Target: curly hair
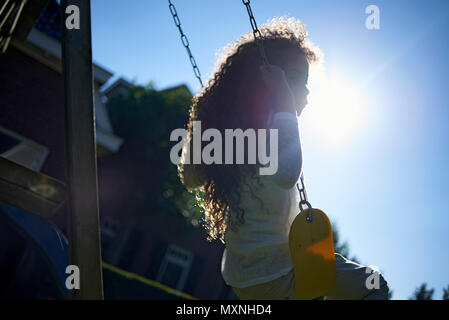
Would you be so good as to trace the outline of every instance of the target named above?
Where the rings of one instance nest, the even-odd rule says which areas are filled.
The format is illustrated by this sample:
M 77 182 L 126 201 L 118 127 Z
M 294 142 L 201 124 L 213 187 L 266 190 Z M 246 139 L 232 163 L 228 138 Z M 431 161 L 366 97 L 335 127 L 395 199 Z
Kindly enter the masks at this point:
M 226 46 L 219 52 L 212 78 L 208 82 L 201 92 L 194 97 L 190 112 L 190 119 L 187 127 L 189 136 L 192 137 L 193 129 L 193 121 L 201 121 L 202 130 L 213 128 L 217 129 L 223 134 L 225 129 L 232 129 L 265 128 L 270 104 L 270 98 L 266 93 L 259 69 L 263 61 L 253 37 L 253 32 L 249 32 L 241 37 L 236 41 Z M 240 195 L 237 187 L 242 183 L 244 175 L 258 179 L 256 172 L 258 165 L 239 165 L 213 164 L 211 165 L 201 165 L 205 178 L 201 188 L 204 193 L 203 205 L 204 213 L 203 224 L 207 231 L 209 241 L 219 239 L 224 243 L 224 236 L 227 228 L 233 229 L 238 225 L 244 222 L 244 209 L 240 207 Z M 282 68 L 285 53 L 294 51 L 305 56 L 309 64 L 319 60 L 319 50 L 312 45 L 306 38 L 307 34 L 304 24 L 296 18 L 279 17 L 271 20 L 259 28 L 263 36 L 262 42 L 268 61 L 272 64 L 278 65 Z M 179 174 L 183 181 L 182 169 Z

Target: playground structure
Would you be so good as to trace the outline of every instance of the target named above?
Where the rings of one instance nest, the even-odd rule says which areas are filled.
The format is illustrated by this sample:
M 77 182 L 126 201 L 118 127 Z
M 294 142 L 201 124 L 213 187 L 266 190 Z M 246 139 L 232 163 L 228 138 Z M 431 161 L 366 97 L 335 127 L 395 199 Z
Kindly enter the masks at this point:
M 98 199 L 94 121 L 91 35 L 90 0 L 77 0 L 73 1 L 61 0 L 61 16 L 66 17 L 65 9 L 70 5 L 78 6 L 81 19 L 79 29 L 62 28 L 62 59 L 64 82 L 64 92 L 66 155 L 67 184 L 14 163 L 4 158 L 0 158 L 0 201 L 53 221 L 60 221 L 66 218 L 69 247 L 69 264 L 78 266 L 80 273 L 80 290 L 71 290 L 72 299 L 103 299 L 98 206 Z M 2 52 L 6 51 L 9 40 L 17 27 L 15 34 L 25 37 L 47 1 L 33 1 L 28 5 L 26 0 L 14 1 L 6 0 L 0 8 L 2 20 L 0 26 L 7 30 L 5 40 L 2 36 Z M 63 206 L 67 206 L 68 217 L 61 217 Z M 24 19 L 19 20 L 22 13 Z

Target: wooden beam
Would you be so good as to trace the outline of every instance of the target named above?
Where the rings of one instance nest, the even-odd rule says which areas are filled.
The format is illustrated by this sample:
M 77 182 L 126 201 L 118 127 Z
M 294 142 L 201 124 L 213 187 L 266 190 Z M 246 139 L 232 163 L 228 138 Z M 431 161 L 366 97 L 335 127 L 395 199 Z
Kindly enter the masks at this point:
M 21 16 L 18 24 L 13 34 L 14 37 L 21 40 L 25 40 L 32 28 L 35 24 L 41 13 L 44 8 L 49 1 L 47 0 L 32 0 L 27 2 Z
M 73 299 L 103 299 L 98 203 L 94 113 L 91 32 L 90 0 L 61 0 L 62 27 L 62 57 L 64 84 L 65 121 L 66 129 L 67 183 L 69 191 L 68 196 L 68 220 L 67 224 L 69 243 L 69 254 L 70 264 L 78 266 L 80 273 L 80 290 L 71 290 Z M 66 9 L 70 4 L 76 6 L 79 10 L 80 25 L 79 29 L 66 29 L 65 19 L 70 15 L 65 13 Z
M 22 166 L 0 156 L 0 201 L 52 221 L 58 224 L 60 223 L 60 214 L 66 201 L 66 187 L 62 182 L 50 177 Z

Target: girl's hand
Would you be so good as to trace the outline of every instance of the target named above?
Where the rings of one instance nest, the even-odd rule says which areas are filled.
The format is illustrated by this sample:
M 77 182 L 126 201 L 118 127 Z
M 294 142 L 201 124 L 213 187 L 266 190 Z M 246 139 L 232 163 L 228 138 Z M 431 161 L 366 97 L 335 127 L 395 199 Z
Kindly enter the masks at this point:
M 261 66 L 260 68 L 262 76 L 267 88 L 274 99 L 274 108 L 279 112 L 288 112 L 292 113 L 296 115 L 295 100 L 294 96 L 291 90 L 284 72 L 280 67 L 273 65 L 268 65 L 266 66 Z

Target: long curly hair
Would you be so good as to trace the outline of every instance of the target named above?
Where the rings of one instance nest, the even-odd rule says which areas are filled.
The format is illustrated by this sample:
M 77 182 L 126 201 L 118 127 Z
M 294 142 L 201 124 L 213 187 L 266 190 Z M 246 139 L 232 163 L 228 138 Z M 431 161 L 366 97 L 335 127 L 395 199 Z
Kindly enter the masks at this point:
M 187 127 L 189 136 L 192 137 L 193 129 L 193 121 L 201 121 L 201 131 L 211 128 L 218 129 L 224 138 L 224 129 L 231 129 L 266 128 L 270 98 L 266 93 L 260 71 L 259 66 L 263 65 L 263 61 L 254 39 L 253 33 L 249 32 L 225 47 L 219 52 L 213 75 L 201 92 L 194 97 L 190 112 L 190 119 Z M 208 240 L 220 239 L 223 243 L 225 233 L 228 228 L 233 229 L 238 225 L 244 222 L 244 209 L 240 207 L 240 195 L 238 186 L 244 181 L 243 177 L 248 176 L 258 179 L 257 172 L 258 165 L 234 165 L 218 164 L 206 165 L 202 164 L 201 169 L 204 173 L 205 179 L 201 188 L 204 193 L 203 203 L 204 215 L 203 224 L 208 233 Z M 281 18 L 274 18 L 259 28 L 263 36 L 262 42 L 269 63 L 282 67 L 286 52 L 296 52 L 305 56 L 309 64 L 319 60 L 319 50 L 312 45 L 306 38 L 307 34 L 304 24 L 296 18 Z M 183 182 L 182 170 L 180 176 Z

